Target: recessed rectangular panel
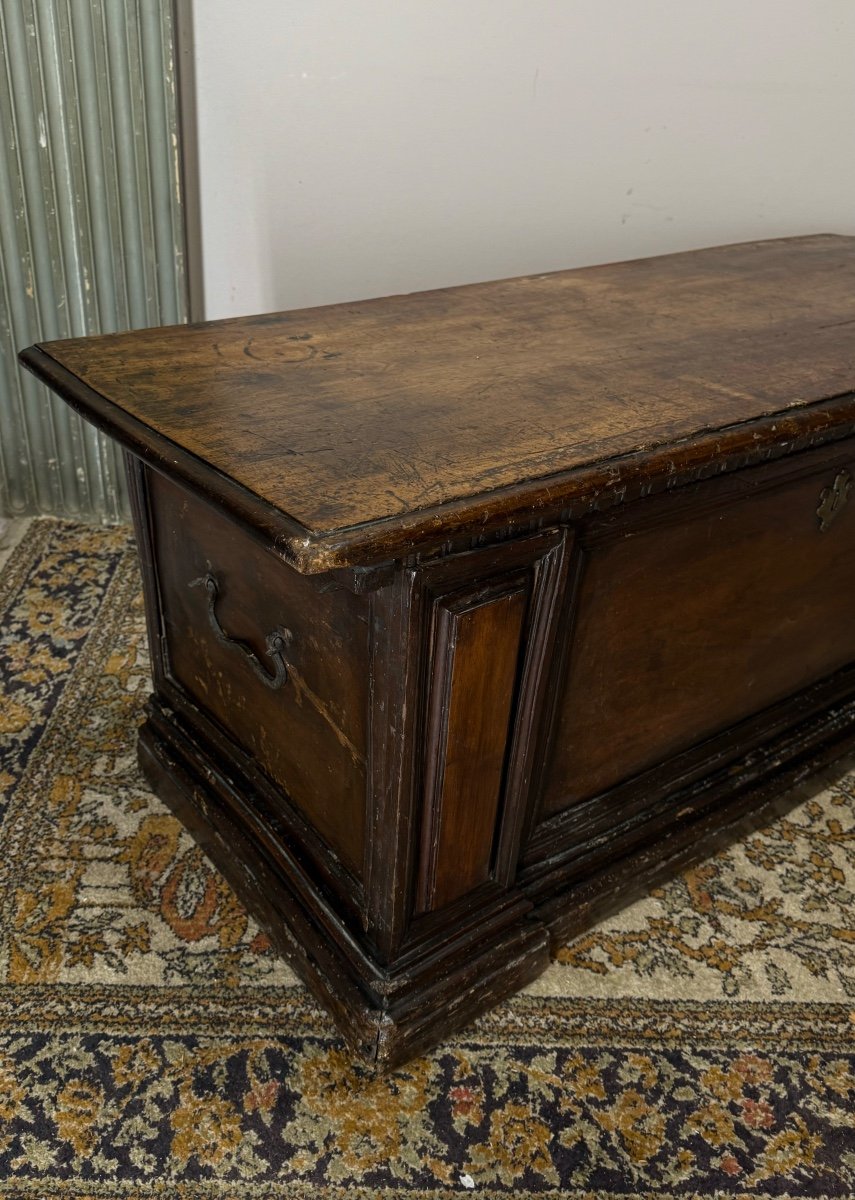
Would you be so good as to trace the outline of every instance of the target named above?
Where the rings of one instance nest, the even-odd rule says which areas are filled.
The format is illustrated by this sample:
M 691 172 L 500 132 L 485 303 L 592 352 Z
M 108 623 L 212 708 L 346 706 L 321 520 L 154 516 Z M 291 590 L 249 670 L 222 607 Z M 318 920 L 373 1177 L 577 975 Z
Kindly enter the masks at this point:
M 434 666 L 430 687 L 425 749 L 425 807 L 419 911 L 437 910 L 489 878 L 516 681 L 522 628 L 527 602 L 527 592 L 523 585 L 490 598 L 454 602 L 446 598 L 436 602 L 432 659 Z
M 652 502 L 653 520 L 619 522 L 605 540 L 593 540 L 586 550 L 569 658 L 558 706 L 558 718 L 543 805 L 549 815 L 603 793 L 802 690 L 855 660 L 855 503 L 849 501 L 855 469 L 851 454 L 824 451 L 786 465 L 752 469 L 734 481 L 709 481 L 670 514 L 665 500 Z

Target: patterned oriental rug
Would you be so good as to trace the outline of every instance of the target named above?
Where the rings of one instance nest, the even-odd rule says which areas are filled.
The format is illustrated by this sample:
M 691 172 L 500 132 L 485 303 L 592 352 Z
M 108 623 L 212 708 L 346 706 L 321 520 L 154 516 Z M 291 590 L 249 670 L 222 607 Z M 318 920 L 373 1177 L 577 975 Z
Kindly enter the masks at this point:
M 29 526 L 0 573 L 0 905 L 0 1197 L 266 1197 L 431 1198 L 451 1195 L 609 1197 L 852 1197 L 855 1191 L 855 775 L 830 774 L 775 823 L 568 945 L 542 980 L 433 1053 L 382 1079 L 353 1066 L 333 1027 L 180 827 L 148 790 L 136 767 L 134 741 L 148 687 L 148 666 L 136 557 L 128 532 L 39 520 Z

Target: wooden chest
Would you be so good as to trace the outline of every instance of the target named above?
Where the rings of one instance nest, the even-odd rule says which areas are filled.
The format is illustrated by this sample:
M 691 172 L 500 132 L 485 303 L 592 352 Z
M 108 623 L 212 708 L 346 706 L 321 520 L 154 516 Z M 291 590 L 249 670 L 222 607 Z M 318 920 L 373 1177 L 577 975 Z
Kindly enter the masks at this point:
M 543 970 L 552 946 L 731 834 L 739 818 L 762 819 L 763 803 L 855 742 L 855 317 L 855 239 L 815 235 L 310 310 L 52 343 L 25 350 L 22 360 L 75 408 L 127 447 L 146 597 L 155 691 L 140 739 L 141 761 L 156 791 L 179 814 L 366 1059 L 390 1065 L 428 1046 Z

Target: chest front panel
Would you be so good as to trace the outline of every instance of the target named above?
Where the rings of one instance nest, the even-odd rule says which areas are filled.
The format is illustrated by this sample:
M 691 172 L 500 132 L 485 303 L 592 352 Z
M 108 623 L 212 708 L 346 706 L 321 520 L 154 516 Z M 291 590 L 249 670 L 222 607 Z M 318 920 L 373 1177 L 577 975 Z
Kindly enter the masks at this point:
M 578 588 L 566 663 L 560 682 L 552 754 L 542 798 L 544 816 L 599 796 L 855 662 L 855 505 L 848 502 L 855 471 L 855 451 L 848 445 L 710 481 L 632 507 L 608 520 L 592 521 L 579 539 Z

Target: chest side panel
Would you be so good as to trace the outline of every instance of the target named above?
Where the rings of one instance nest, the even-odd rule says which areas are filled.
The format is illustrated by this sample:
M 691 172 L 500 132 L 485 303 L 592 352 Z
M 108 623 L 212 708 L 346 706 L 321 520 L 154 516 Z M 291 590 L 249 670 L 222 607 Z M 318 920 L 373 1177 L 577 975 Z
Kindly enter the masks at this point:
M 855 504 L 848 501 L 855 469 L 855 449 L 849 444 L 697 486 L 686 494 L 659 498 L 610 523 L 602 522 L 583 535 L 577 601 L 568 658 L 559 693 L 553 753 L 543 796 L 544 814 L 553 814 L 602 794 L 855 662 Z
M 154 530 L 154 553 L 169 672 L 175 683 L 257 764 L 351 870 L 361 872 L 365 820 L 368 633 L 364 600 L 322 577 L 302 577 L 251 539 L 238 525 L 163 476 L 152 472 L 148 480 Z

